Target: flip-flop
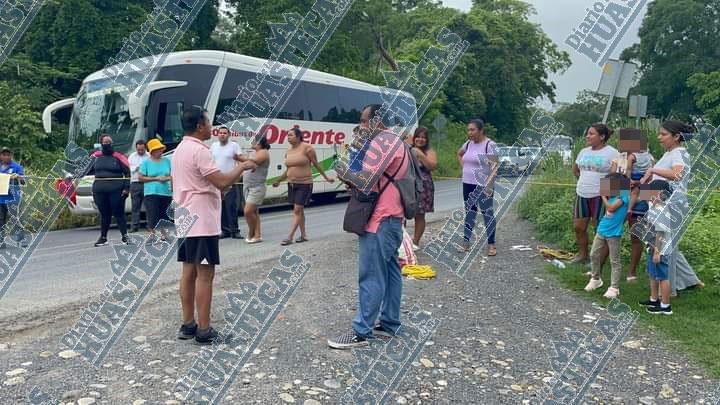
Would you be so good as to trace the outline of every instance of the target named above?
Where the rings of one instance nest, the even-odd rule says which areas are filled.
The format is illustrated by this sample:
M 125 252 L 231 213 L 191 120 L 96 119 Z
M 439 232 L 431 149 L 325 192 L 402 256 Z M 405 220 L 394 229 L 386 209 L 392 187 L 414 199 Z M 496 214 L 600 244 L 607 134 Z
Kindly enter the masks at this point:
M 296 243 L 301 243 L 306 242 L 309 240 L 303 237 L 300 237 L 296 239 L 295 240 Z
M 489 247 L 488 250 L 488 256 L 495 256 L 497 255 L 497 251 L 496 247 Z
M 289 239 L 286 239 L 281 242 L 281 246 L 285 246 L 289 245 L 293 243 L 293 241 Z
M 626 279 L 627 282 L 630 283 L 635 283 L 637 281 L 637 277 L 635 276 L 628 276 Z

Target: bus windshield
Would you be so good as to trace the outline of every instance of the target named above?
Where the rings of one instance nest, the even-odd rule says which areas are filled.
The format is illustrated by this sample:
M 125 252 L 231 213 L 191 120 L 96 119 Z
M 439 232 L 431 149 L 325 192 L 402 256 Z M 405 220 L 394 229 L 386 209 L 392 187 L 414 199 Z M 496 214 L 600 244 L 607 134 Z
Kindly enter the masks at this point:
M 130 118 L 128 106 L 128 90 L 123 86 L 116 83 L 111 79 L 101 79 L 84 84 L 79 91 L 70 121 L 69 136 L 75 143 L 84 148 L 92 149 L 94 144 L 99 143 L 100 134 L 108 134 L 113 138 L 114 150 L 124 153 L 130 152 L 137 130 L 137 122 L 133 122 Z

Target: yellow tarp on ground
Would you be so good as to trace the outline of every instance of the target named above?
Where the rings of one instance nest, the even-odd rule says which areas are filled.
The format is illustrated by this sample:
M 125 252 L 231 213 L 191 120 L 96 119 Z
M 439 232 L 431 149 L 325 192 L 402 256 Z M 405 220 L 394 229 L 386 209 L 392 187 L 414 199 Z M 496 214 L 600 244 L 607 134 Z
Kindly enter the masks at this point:
M 435 278 L 436 274 L 429 265 L 407 265 L 402 268 L 402 275 L 410 277 L 417 279 L 430 279 Z

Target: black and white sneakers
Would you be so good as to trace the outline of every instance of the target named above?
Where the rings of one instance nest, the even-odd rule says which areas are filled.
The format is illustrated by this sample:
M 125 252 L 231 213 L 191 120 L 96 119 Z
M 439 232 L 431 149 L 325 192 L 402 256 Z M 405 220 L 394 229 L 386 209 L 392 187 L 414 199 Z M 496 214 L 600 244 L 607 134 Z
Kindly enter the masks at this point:
M 651 314 L 672 315 L 673 311 L 672 313 L 671 305 L 668 305 L 668 306 L 664 308 L 660 305 L 656 306 L 650 306 L 646 307 L 646 311 Z
M 336 349 L 350 349 L 354 348 L 367 346 L 369 345 L 368 341 L 364 338 L 357 335 L 353 329 L 345 333 L 334 338 L 328 339 L 327 343 L 329 347 Z
M 650 299 L 649 300 L 641 301 L 640 300 L 639 305 L 647 307 L 658 307 L 661 305 L 661 301 L 659 300 L 654 301 Z

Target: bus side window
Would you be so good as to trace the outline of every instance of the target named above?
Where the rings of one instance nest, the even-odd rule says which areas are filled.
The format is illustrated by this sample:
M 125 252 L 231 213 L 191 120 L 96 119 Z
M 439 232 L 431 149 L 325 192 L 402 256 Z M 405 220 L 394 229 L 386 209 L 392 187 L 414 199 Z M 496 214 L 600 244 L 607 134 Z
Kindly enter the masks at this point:
M 297 120 L 310 120 L 308 112 L 309 101 L 306 97 L 306 82 L 300 81 L 295 91 L 292 93 L 280 112 L 278 112 L 277 117 L 278 119 Z M 293 83 L 290 88 L 295 85 L 295 83 Z M 281 100 L 280 104 L 282 104 Z

